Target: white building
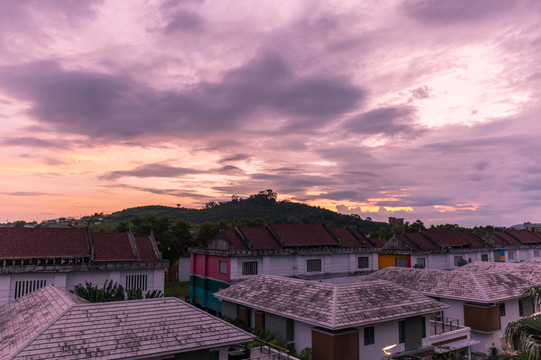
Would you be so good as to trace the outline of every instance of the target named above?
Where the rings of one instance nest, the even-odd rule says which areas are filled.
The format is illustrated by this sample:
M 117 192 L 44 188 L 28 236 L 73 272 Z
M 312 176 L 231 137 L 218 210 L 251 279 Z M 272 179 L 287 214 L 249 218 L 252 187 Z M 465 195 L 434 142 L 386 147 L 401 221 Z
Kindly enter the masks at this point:
M 435 352 L 461 351 L 469 356 L 469 346 L 477 341 L 470 340 L 470 329 L 466 327 L 442 328 L 432 332 L 430 319 L 450 306 L 424 296 L 419 293 L 386 281 L 360 281 L 348 284 L 333 284 L 267 275 L 260 275 L 219 291 L 216 296 L 222 300 L 223 315 L 240 320 L 249 328 L 260 328 L 270 331 L 281 342 L 292 342 L 298 352 L 307 347 L 312 348 L 312 360 L 351 360 L 368 359 L 375 360 L 387 358 L 382 349 L 388 346 L 396 345 L 390 350 L 394 356 L 411 354 L 425 357 Z
M 493 272 L 447 271 L 439 270 L 389 267 L 366 276 L 360 281 L 386 280 L 418 292 L 450 306 L 432 320 L 442 322 L 447 326 L 457 325 L 471 327 L 471 338 L 480 342 L 472 347 L 472 351 L 479 353 L 486 353 L 489 347 L 496 347 L 502 350 L 506 347 L 502 342 L 502 336 L 507 324 L 533 312 L 532 304 L 524 304 L 520 301 L 521 295 L 535 283 L 528 280 L 505 272 Z
M 106 281 L 116 282 L 128 289 L 140 288 L 143 292 L 157 290 L 164 291 L 164 273 L 168 262 L 162 259 L 153 237 L 135 237 L 130 233 L 94 233 L 85 228 L 0 228 L 0 305 L 19 298 L 48 284 L 52 284 L 61 289 L 72 290 L 77 285 L 90 282 L 94 285 L 103 286 Z

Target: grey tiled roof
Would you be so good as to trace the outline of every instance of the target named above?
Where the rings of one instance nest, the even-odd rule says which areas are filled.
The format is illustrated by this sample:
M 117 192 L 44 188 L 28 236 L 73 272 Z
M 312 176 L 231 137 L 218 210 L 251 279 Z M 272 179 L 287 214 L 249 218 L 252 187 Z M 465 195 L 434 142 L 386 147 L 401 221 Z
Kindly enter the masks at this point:
M 251 307 L 256 309 L 330 329 L 337 329 L 373 323 L 416 315 L 439 311 L 449 307 L 415 292 L 386 281 L 360 282 L 339 285 L 266 275 L 261 275 L 216 292 L 215 296 L 224 300 Z
M 22 298 L 4 305 L 0 307 L 0 359 L 9 359 L 35 337 L 73 305 L 78 304 L 86 303 L 86 301 L 72 294 L 49 285 Z
M 511 274 L 533 282 L 537 284 L 541 284 L 541 263 L 539 258 L 534 258 L 527 261 L 519 263 L 491 262 L 473 262 L 453 270 L 454 271 L 458 271 L 481 272 L 485 271 Z
M 444 298 L 456 299 L 473 302 L 488 303 L 518 298 L 534 283 L 520 277 L 506 273 L 481 271 L 483 272 L 453 271 L 392 267 L 388 267 L 363 277 L 360 281 L 375 280 L 386 280 L 419 292 L 425 295 Z
M 1 338 L 10 337 L 14 339 L 9 348 L 3 349 L 2 359 L 26 360 L 55 359 L 113 359 L 157 356 L 161 354 L 182 352 L 215 347 L 250 341 L 254 336 L 230 324 L 204 312 L 176 298 L 167 298 L 101 303 L 86 303 L 74 296 L 51 286 L 47 286 L 13 302 L 0 307 Z M 42 298 L 42 307 L 28 306 L 38 301 L 34 298 Z M 20 325 L 14 330 L 5 324 L 15 323 Z

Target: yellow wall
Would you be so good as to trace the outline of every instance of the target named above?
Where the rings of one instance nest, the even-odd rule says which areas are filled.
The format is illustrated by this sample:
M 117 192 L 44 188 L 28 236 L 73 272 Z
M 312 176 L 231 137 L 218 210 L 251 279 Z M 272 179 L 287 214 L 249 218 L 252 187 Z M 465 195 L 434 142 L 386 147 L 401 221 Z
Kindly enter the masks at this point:
M 395 266 L 395 259 L 397 258 L 401 258 L 408 259 L 408 255 L 385 254 L 384 254 L 380 253 L 378 255 L 378 266 L 380 270 L 387 267 L 391 266 Z

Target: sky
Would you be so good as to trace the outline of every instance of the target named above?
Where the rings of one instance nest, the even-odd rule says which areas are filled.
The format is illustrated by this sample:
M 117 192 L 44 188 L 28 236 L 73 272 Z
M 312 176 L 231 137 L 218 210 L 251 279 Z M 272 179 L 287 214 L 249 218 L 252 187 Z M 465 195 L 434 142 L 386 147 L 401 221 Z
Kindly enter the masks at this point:
M 234 194 L 243 197 L 272 188 L 281 200 L 295 201 L 385 222 L 390 215 L 412 222 L 420 218 L 426 225 L 450 223 L 470 227 L 478 225 L 509 226 L 527 221 L 541 222 L 541 34 L 541 2 L 534 0 L 452 0 L 356 1 L 196 0 L 170 1 L 139 0 L 0 0 L 0 222 L 20 220 L 29 221 L 112 212 L 135 206 L 158 205 L 201 208 L 209 201 L 229 201 Z

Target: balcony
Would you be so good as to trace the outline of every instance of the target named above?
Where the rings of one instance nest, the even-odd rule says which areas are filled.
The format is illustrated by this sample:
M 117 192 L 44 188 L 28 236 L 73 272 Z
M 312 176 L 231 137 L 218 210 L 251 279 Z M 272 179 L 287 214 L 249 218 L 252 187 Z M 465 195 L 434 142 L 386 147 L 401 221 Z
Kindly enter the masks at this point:
M 438 335 L 457 330 L 465 327 L 459 325 L 458 319 L 449 318 L 445 318 L 444 321 L 440 321 L 430 320 L 430 336 Z

